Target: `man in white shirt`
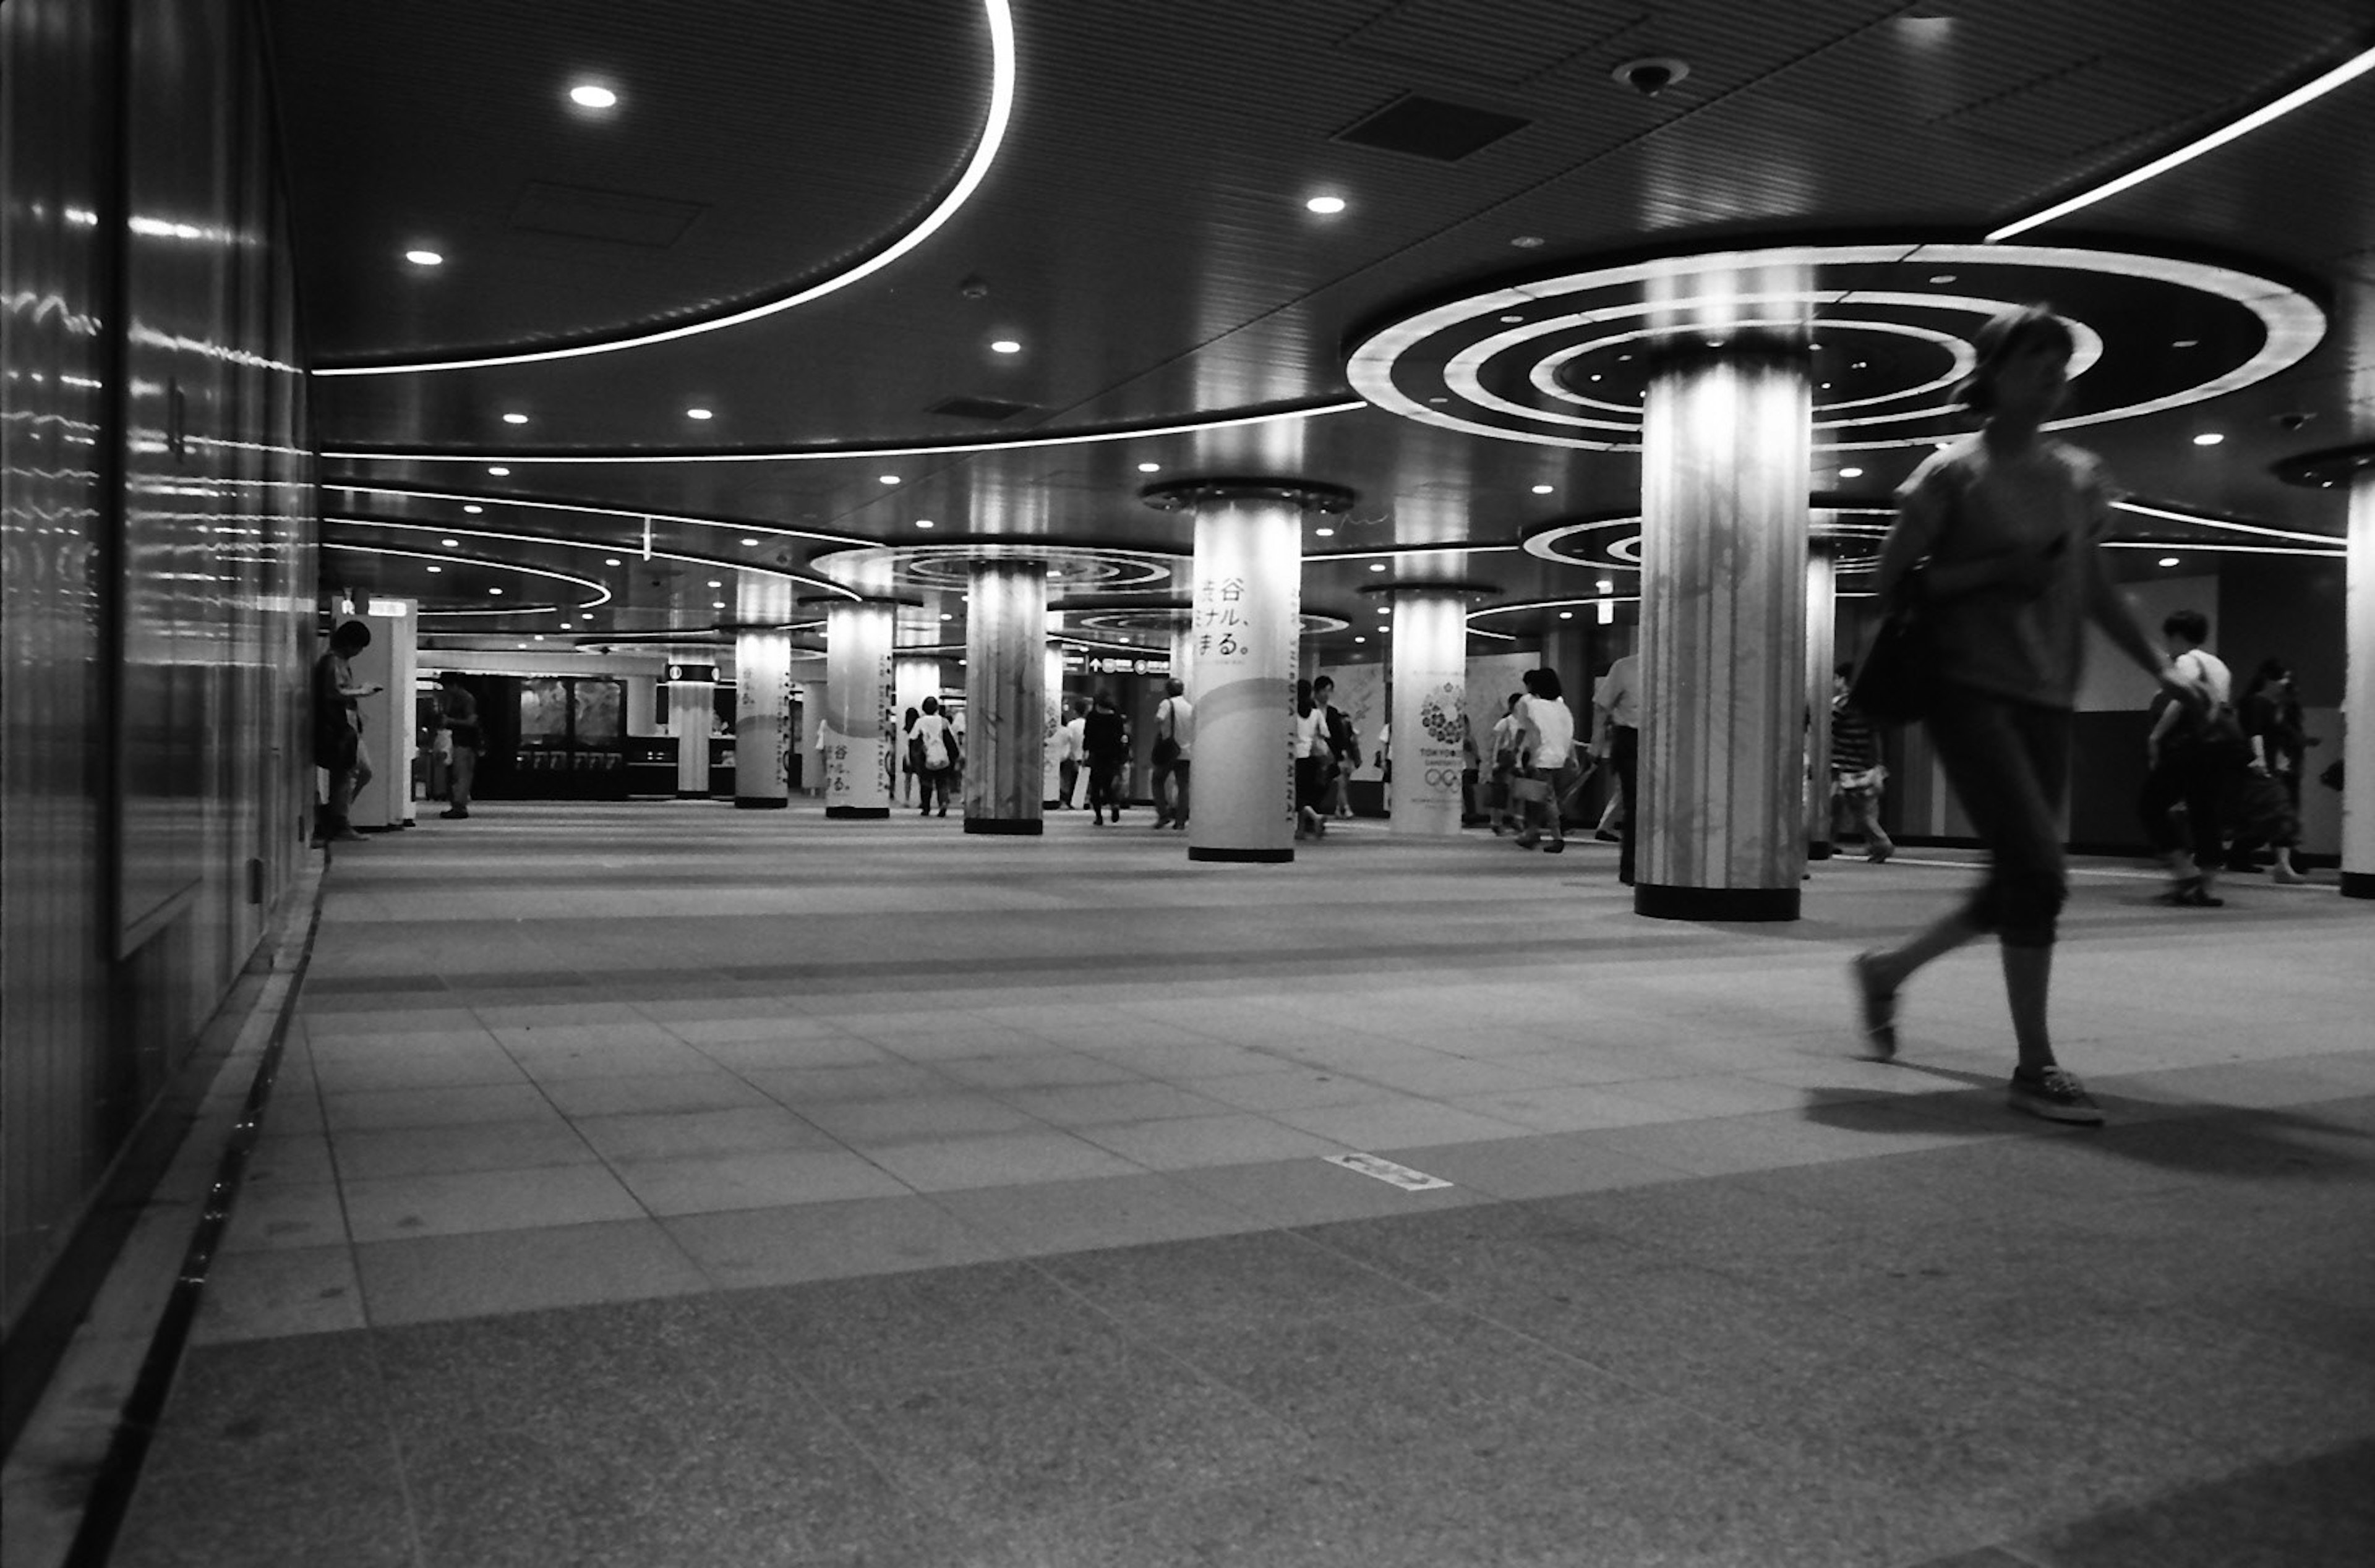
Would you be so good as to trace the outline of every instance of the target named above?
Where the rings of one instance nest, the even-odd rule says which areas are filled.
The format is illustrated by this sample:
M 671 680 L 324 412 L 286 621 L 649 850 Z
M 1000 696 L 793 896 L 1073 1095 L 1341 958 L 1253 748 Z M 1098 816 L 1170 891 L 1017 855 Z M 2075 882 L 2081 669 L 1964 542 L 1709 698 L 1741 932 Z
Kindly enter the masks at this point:
M 2224 902 L 2213 893 L 2215 874 L 2226 859 L 2220 811 L 2227 785 L 2248 759 L 2248 748 L 2231 707 L 2232 678 L 2228 667 L 2205 647 L 2210 624 L 2203 612 L 2188 608 L 2172 612 L 2162 628 L 2175 651 L 2170 663 L 2203 693 L 2206 706 L 2196 713 L 2173 700 L 2163 706 L 2147 738 L 2148 773 L 2140 802 L 2148 838 L 2171 872 L 2172 887 L 2167 902 L 2185 907 L 2220 907 Z M 2187 831 L 2180 836 L 2171 821 L 2171 810 L 2181 802 L 2186 808 Z
M 1153 825 L 1158 831 L 1167 824 L 1175 830 L 1184 830 L 1188 820 L 1194 718 L 1194 706 L 1184 695 L 1184 683 L 1175 676 L 1166 681 L 1166 697 L 1159 703 L 1154 715 L 1155 738 L 1152 753 L 1152 784 L 1156 814 Z M 1170 787 L 1166 801 L 1166 780 Z
M 1622 884 L 1632 885 L 1636 879 L 1637 832 L 1639 817 L 1637 783 L 1638 742 L 1642 696 L 1637 654 L 1619 657 L 1597 684 L 1593 699 L 1594 732 L 1591 755 L 1611 761 L 1617 775 L 1623 804 L 1619 873 Z

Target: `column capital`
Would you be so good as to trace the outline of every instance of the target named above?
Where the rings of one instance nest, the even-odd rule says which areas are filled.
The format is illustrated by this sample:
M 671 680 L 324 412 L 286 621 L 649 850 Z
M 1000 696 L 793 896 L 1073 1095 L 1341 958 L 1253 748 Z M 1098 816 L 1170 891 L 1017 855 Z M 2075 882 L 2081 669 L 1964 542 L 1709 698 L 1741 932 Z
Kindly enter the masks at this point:
M 864 595 L 853 596 L 840 593 L 800 595 L 795 602 L 799 606 L 844 607 L 922 607 L 926 601 L 921 596 L 887 595 Z
M 2295 454 L 2269 466 L 2271 474 L 2285 483 L 2310 488 L 2334 488 L 2375 475 L 2375 441 L 2361 442 Z
M 1266 500 L 1287 502 L 1307 512 L 1334 514 L 1349 511 L 1355 499 L 1354 491 L 1340 486 L 1294 478 L 1243 477 L 1209 477 L 1176 480 L 1151 485 L 1140 491 L 1143 503 L 1161 511 L 1191 511 L 1205 501 Z
M 1813 360 L 1809 329 L 1759 329 L 1711 338 L 1685 329 L 1657 340 L 1639 351 L 1648 361 L 1648 372 L 1652 379 L 1662 373 L 1710 366 L 1767 365 L 1809 370 Z

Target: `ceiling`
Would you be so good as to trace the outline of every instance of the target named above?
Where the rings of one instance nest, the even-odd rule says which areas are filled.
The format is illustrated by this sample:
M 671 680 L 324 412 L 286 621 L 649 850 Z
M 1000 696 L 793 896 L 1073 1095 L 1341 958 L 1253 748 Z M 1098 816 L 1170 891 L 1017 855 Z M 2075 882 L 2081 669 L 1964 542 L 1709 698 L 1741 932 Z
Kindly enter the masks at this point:
M 793 620 L 853 562 L 893 562 L 918 643 L 962 634 L 961 559 L 978 544 L 1063 546 L 1057 602 L 1164 601 L 1191 525 L 1139 499 L 1145 486 L 1203 474 L 1270 474 L 1349 489 L 1351 511 L 1310 522 L 1304 592 L 1340 658 L 1380 639 L 1361 590 L 1403 576 L 1489 584 L 1478 629 L 1522 636 L 1624 572 L 1623 559 L 1565 545 L 1638 508 L 1639 458 L 1623 438 L 1565 445 L 1480 430 L 1415 392 L 1399 411 L 1355 356 L 1423 310 L 1580 300 L 1619 264 L 1804 245 L 1885 255 L 1810 303 L 1824 406 L 1946 379 L 1977 316 L 1921 295 L 2053 300 L 2103 343 L 2074 408 L 2107 416 L 2078 432 L 2143 502 L 2329 539 L 2344 531 L 2344 489 L 2280 482 L 2271 464 L 2375 438 L 2375 72 L 2182 166 L 2009 242 L 2213 264 L 2314 305 L 2315 345 L 2229 391 L 2126 417 L 2112 412 L 2250 363 L 2271 329 L 2233 301 L 2087 265 L 2074 270 L 1970 251 L 1992 230 L 2153 160 L 2375 46 L 2366 0 L 2243 7 L 2226 0 L 679 0 L 268 1 L 303 314 L 325 462 L 328 584 L 419 597 L 425 634 L 455 646 L 711 637 L 721 623 Z M 1815 446 L 1814 483 L 1826 506 L 1883 505 L 1943 423 L 1909 444 Z M 1566 393 L 1625 399 L 1624 346 L 1561 326 Z M 2131 536 L 2186 550 L 2254 536 L 2131 511 Z M 1617 77 L 1645 57 L 1680 65 L 1654 97 Z M 573 103 L 577 85 L 612 89 L 609 109 Z

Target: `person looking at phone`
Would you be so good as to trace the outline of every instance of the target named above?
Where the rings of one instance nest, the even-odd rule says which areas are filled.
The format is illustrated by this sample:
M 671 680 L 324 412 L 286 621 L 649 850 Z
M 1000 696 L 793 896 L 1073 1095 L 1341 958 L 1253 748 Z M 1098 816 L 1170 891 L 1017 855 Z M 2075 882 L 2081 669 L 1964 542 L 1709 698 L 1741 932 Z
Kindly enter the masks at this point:
M 353 796 L 373 776 L 362 738 L 359 700 L 384 691 L 384 687 L 357 678 L 350 661 L 372 641 L 369 626 L 360 620 L 349 619 L 336 627 L 313 667 L 312 688 L 314 762 L 328 773 L 326 796 L 317 837 L 319 842 L 351 843 L 362 840 L 349 821 Z

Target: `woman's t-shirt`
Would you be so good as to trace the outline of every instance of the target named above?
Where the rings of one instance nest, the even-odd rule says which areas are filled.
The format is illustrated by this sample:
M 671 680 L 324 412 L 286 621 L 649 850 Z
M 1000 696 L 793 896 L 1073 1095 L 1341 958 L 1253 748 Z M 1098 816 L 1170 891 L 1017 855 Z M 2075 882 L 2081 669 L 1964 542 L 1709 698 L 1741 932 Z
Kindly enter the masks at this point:
M 1295 720 L 1296 746 L 1294 755 L 1299 758 L 1332 754 L 1327 737 L 1328 708 L 1315 706 L 1310 713 L 1298 715 Z
M 2036 555 L 2058 548 L 2047 585 L 2036 594 L 2005 584 L 1935 603 L 1930 613 L 1939 678 L 1955 685 L 2031 704 L 2068 711 L 2073 705 L 2080 671 L 2090 551 L 2109 533 L 2112 489 L 2102 465 L 2090 453 L 2044 437 L 2010 459 L 1991 451 L 1981 436 L 1972 435 L 1927 458 L 1899 489 L 1900 513 L 1895 527 L 1936 565 L 1965 564 L 2015 550 Z
M 1523 725 L 1537 737 L 1534 748 L 1533 764 L 1541 769 L 1565 766 L 1572 758 L 1576 722 L 1563 700 L 1529 695 L 1521 699 L 1518 708 Z

